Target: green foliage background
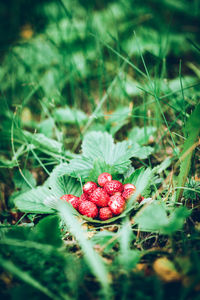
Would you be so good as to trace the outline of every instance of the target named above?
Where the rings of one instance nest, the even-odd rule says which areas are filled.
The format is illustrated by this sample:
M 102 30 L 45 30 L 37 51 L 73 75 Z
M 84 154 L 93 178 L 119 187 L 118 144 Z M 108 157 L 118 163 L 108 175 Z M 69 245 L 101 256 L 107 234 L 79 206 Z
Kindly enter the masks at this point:
M 87 1 L 79 0 L 23 1 L 10 0 L 0 2 L 0 98 L 1 102 L 0 117 L 0 249 L 0 287 L 2 299 L 132 299 L 140 300 L 159 299 L 198 299 L 200 274 L 199 253 L 199 155 L 200 39 L 200 4 L 198 0 L 151 0 Z M 80 196 L 84 182 L 88 180 L 97 180 L 99 174 L 104 171 L 110 172 L 114 178 L 124 182 L 133 182 L 138 192 L 130 199 L 123 214 L 105 222 L 83 218 L 67 204 L 57 201 L 63 193 L 72 193 Z M 172 281 L 159 273 L 154 264 L 160 258 L 168 258 L 167 272 L 174 276 Z M 144 205 L 139 204 L 136 200 L 140 193 L 145 197 Z

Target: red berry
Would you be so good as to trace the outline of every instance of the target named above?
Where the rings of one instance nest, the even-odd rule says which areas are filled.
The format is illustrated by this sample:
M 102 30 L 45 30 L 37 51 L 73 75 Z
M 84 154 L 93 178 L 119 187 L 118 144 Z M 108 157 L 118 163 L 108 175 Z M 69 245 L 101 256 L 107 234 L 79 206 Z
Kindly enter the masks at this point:
M 104 207 L 108 206 L 108 202 L 110 199 L 110 198 L 106 191 L 103 189 L 99 187 L 98 188 L 97 187 L 89 197 L 91 202 L 95 203 L 96 205 L 100 207 Z
M 89 200 L 89 198 L 87 194 L 85 193 L 83 193 L 80 197 L 80 201 L 84 201 Z
M 128 184 L 124 184 L 124 190 L 128 189 L 132 189 L 135 190 L 136 189 L 135 185 L 134 185 L 130 183 L 126 183 Z
M 105 220 L 109 219 L 113 217 L 113 214 L 110 208 L 108 207 L 102 207 L 104 208 L 100 208 L 99 212 L 99 216 L 100 220 Z
M 86 200 L 86 201 L 81 202 L 79 206 L 79 211 L 81 214 L 91 218 L 93 218 L 97 217 L 98 213 L 98 209 L 96 205 L 90 201 Z
M 103 173 L 98 176 L 98 183 L 102 188 L 105 184 L 105 183 L 112 180 L 112 178 L 111 174 L 110 174 L 106 172 Z
M 125 189 L 122 194 L 122 197 L 127 200 L 127 199 L 132 198 L 130 197 L 134 194 L 135 190 L 131 188 L 127 188 L 129 189 Z
M 117 215 L 121 214 L 125 207 L 125 201 L 123 197 L 119 195 L 118 195 L 114 194 L 116 195 L 111 196 L 109 201 L 108 204 L 108 205 L 113 213 L 113 214 Z
M 71 204 L 77 211 L 79 204 L 80 198 L 70 194 L 65 194 L 67 195 L 63 195 L 60 199 L 65 200 L 69 203 L 71 203 Z
M 120 192 L 120 194 L 123 190 L 123 184 L 120 182 L 116 180 L 112 180 L 107 182 L 106 183 L 104 187 L 104 188 L 109 195 L 113 195 L 117 192 Z
M 86 183 L 85 183 L 83 187 L 83 192 L 89 195 L 90 194 L 97 188 L 97 184 L 94 182 L 90 181 Z

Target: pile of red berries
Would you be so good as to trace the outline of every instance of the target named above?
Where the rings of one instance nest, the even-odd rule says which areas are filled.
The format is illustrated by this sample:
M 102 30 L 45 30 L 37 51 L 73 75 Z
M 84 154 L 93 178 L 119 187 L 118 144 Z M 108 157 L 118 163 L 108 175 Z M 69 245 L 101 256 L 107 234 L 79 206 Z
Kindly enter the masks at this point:
M 79 197 L 69 194 L 63 196 L 60 198 L 68 202 L 81 214 L 91 218 L 98 218 L 101 220 L 106 220 L 118 215 L 122 213 L 126 206 L 126 202 L 131 196 L 135 192 L 136 188 L 133 184 L 129 183 L 123 185 L 120 181 L 112 180 L 111 174 L 105 172 L 100 174 L 98 178 L 98 185 L 94 182 L 90 181 L 84 184 L 83 189 L 83 194 Z

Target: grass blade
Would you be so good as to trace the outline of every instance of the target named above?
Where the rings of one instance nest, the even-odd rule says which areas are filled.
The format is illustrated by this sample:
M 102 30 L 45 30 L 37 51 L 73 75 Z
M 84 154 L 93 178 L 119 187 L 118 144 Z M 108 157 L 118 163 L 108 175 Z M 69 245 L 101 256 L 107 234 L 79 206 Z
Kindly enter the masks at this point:
M 74 218 L 69 207 L 68 208 L 68 204 L 58 200 L 58 204 L 57 208 L 61 216 L 66 224 L 69 228 L 71 233 L 74 235 L 81 247 L 83 251 L 86 262 L 87 261 L 88 265 L 90 268 L 92 273 L 94 274 L 101 284 L 106 294 L 107 294 L 109 289 L 108 276 L 108 272 L 101 259 L 98 255 L 94 250 L 91 243 L 86 239 L 85 234 L 81 227 L 81 226 L 78 221 Z

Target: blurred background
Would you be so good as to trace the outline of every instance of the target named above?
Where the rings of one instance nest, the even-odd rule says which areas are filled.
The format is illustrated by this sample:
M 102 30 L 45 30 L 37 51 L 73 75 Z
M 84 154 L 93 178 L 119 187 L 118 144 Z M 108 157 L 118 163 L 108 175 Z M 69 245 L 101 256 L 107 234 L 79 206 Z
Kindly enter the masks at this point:
M 65 162 L 74 162 L 74 167 L 85 169 L 80 163 L 81 143 L 86 133 L 92 130 L 109 133 L 116 142 L 127 140 L 127 145 L 137 144 L 138 153 L 131 160 L 132 165 L 125 175 L 127 177 L 140 167 L 157 167 L 158 175 L 153 178 L 151 188 L 147 188 L 148 198 L 160 191 L 160 199 L 170 209 L 174 207 L 174 192 L 177 186 L 178 169 L 184 141 L 193 128 L 185 130 L 187 121 L 200 100 L 200 0 L 8 0 L 0 0 L 0 214 L 1 228 L 0 237 L 6 237 L 1 245 L 0 262 L 0 289 L 4 299 L 18 300 L 25 299 L 83 299 L 87 294 L 89 299 L 105 299 L 95 277 L 99 264 L 95 265 L 93 274 L 89 268 L 89 264 L 82 259 L 90 251 L 81 251 L 81 247 L 62 223 L 55 219 L 44 218 L 44 224 L 37 221 L 42 218 L 40 214 L 22 213 L 14 210 L 14 198 L 48 181 L 54 167 Z M 183 196 L 188 208 L 195 208 L 183 231 L 179 230 L 172 236 L 175 223 L 171 223 L 172 231 L 167 235 L 159 235 L 155 232 L 135 232 L 132 227 L 135 221 L 131 219 L 130 227 L 117 222 L 112 227 L 96 228 L 83 224 L 88 238 L 94 236 L 90 247 L 100 254 L 110 271 L 113 293 L 110 299 L 123 299 L 150 300 L 199 299 L 200 266 L 199 261 L 199 214 L 200 172 L 199 147 L 194 147 L 198 133 L 198 127 L 188 145 L 192 160 L 190 169 L 182 170 L 184 179 L 188 178 Z M 128 159 L 126 148 L 122 147 L 120 156 L 122 164 Z M 97 149 L 99 141 L 88 141 L 88 148 L 95 144 Z M 172 219 L 180 223 L 180 216 L 172 215 Z M 169 211 L 164 215 L 167 221 Z M 36 203 L 39 197 L 33 197 Z
M 109 132 L 119 140 L 134 136 L 130 131 L 133 126 L 151 126 L 155 128 L 157 137 L 155 148 L 157 155 L 152 164 L 158 161 L 160 155 L 173 154 L 174 144 L 169 140 L 170 132 L 176 131 L 181 134 L 188 116 L 195 106 L 200 93 L 199 85 L 200 41 L 200 2 L 196 0 L 150 0 L 146 1 L 130 0 L 109 1 L 55 0 L 49 1 L 1 0 L 0 5 L 0 94 L 1 102 L 0 119 L 0 162 L 3 167 L 15 167 L 12 145 L 12 136 L 18 153 L 14 155 L 19 157 L 26 151 L 19 147 L 34 137 L 29 135 L 24 136 L 24 129 L 30 133 L 37 132 L 62 143 L 67 150 L 78 153 L 81 139 L 87 130 L 99 130 Z M 49 168 L 58 162 L 45 153 L 44 160 L 49 159 Z M 29 168 L 35 167 L 35 159 L 25 160 L 30 162 Z M 176 144 L 182 143 L 182 139 L 176 134 Z M 88 124 L 88 119 L 92 115 L 92 122 Z

